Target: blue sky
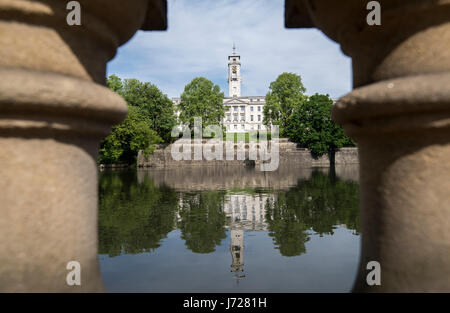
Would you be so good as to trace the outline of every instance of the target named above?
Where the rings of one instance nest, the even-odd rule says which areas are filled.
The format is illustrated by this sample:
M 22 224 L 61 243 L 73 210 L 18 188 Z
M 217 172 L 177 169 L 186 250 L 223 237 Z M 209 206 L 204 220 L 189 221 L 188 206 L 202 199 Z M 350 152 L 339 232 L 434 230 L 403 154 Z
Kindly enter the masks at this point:
M 341 53 L 339 46 L 316 29 L 284 29 L 284 0 L 168 0 L 168 30 L 163 32 L 139 32 L 126 44 L 120 48 L 116 56 L 108 65 L 108 75 L 115 74 L 123 78 L 135 78 L 155 84 L 170 97 L 179 97 L 187 83 L 197 76 L 204 76 L 220 86 L 228 97 L 227 76 L 227 57 L 232 51 L 233 41 L 236 45 L 236 50 L 241 56 L 243 82 L 242 89 L 242 96 L 266 95 L 270 82 L 283 72 L 293 72 L 301 75 L 308 94 L 320 93 L 329 94 L 333 97 L 339 97 L 351 91 L 351 60 Z

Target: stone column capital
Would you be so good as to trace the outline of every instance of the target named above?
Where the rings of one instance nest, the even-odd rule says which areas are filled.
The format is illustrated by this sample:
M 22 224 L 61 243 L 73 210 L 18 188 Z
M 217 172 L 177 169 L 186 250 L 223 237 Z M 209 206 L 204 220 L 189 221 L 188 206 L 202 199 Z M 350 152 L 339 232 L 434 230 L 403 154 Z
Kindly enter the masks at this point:
M 378 0 L 381 6 L 381 25 L 368 25 L 367 18 L 369 12 L 367 8 L 368 0 L 351 0 L 345 1 L 323 0 L 287 0 L 286 5 L 286 16 L 290 16 L 290 25 L 300 27 L 315 27 L 321 30 L 331 39 L 339 43 L 344 53 L 353 59 L 353 82 L 355 88 L 381 80 L 410 75 L 450 71 L 450 66 L 448 61 L 450 54 L 447 44 L 450 40 L 449 30 L 450 0 Z
M 0 0 L 0 47 L 0 67 L 15 67 L 57 73 L 94 81 L 101 84 L 105 83 L 106 63 L 115 56 L 117 48 L 131 38 L 138 29 L 153 30 L 161 30 L 166 29 L 166 10 L 165 1 L 159 0 L 136 0 L 132 1 L 112 0 L 79 0 L 81 7 L 81 25 L 67 25 L 67 1 L 53 0 L 32 1 L 28 0 Z
M 0 130 L 3 134 L 7 133 L 17 135 L 26 133 L 30 136 L 37 135 L 42 136 L 47 135 L 51 137 L 56 132 L 86 136 L 98 140 L 108 135 L 112 125 L 116 124 L 123 120 L 127 112 L 127 106 L 122 97 L 103 86 L 79 78 L 66 75 L 14 68 L 0 68 L 0 76 L 3 80 L 0 84 L 0 110 L 2 117 L 0 121 Z
M 364 136 L 397 135 L 406 134 L 413 131 L 417 132 L 430 130 L 445 129 L 450 128 L 450 72 L 410 76 L 389 79 L 355 89 L 354 91 L 340 98 L 333 108 L 332 113 L 333 120 L 344 127 L 349 136 L 357 139 Z

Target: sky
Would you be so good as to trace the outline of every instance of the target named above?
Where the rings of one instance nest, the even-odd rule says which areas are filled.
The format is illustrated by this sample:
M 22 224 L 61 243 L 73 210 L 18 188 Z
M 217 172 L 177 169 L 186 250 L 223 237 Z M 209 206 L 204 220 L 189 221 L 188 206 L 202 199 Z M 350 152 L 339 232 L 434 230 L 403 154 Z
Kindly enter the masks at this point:
M 300 75 L 309 95 L 316 93 L 328 94 L 335 99 L 349 92 L 352 84 L 351 69 L 351 60 L 340 51 L 340 46 L 315 29 L 285 29 L 284 24 L 284 0 L 168 0 L 168 31 L 138 32 L 131 40 L 119 49 L 115 58 L 107 64 L 108 75 L 115 74 L 122 78 L 136 78 L 142 81 L 153 83 L 171 98 L 180 96 L 186 84 L 196 77 L 203 76 L 218 84 L 228 97 L 227 72 L 227 56 L 232 53 L 233 42 L 236 46 L 236 52 L 241 55 L 242 96 L 265 96 L 271 83 L 283 72 L 292 72 Z

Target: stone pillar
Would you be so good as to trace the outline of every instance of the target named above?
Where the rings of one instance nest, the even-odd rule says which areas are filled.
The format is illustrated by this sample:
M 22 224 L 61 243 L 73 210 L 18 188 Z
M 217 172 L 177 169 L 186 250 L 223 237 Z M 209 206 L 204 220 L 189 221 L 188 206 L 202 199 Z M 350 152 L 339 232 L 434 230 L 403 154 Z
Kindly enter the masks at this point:
M 123 99 L 103 86 L 107 61 L 114 57 L 117 47 L 124 43 L 139 29 L 166 29 L 165 1 L 149 0 L 124 1 L 120 0 L 81 0 L 81 26 L 70 26 L 66 23 L 67 1 L 53 0 L 0 0 L 0 292 L 46 292 L 103 291 L 97 258 L 97 153 L 99 141 L 109 133 L 111 126 L 121 121 L 126 116 L 127 108 Z M 72 260 L 81 264 L 81 286 L 68 286 L 66 282 L 67 264 Z
M 354 91 L 340 99 L 333 110 L 333 119 L 344 127 L 346 133 L 357 141 L 360 155 L 361 180 L 362 245 L 359 274 L 353 291 L 400 292 L 450 292 L 450 6 L 449 0 L 381 0 L 381 26 L 369 26 L 366 21 L 368 0 L 345 1 L 323 0 L 304 1 L 300 0 L 286 0 L 286 26 L 291 27 L 317 27 L 332 39 L 341 44 L 343 52 L 352 58 Z M 369 261 L 378 261 L 381 266 L 381 286 L 368 286 L 366 282 L 367 271 L 366 266 Z

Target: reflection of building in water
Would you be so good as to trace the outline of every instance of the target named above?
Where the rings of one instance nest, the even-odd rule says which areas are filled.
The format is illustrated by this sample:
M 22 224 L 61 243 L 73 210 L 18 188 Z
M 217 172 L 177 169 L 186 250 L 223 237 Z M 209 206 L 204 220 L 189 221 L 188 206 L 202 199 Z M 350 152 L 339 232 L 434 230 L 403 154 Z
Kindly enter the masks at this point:
M 230 222 L 228 226 L 230 230 L 230 251 L 232 255 L 232 260 L 231 271 L 235 273 L 235 278 L 239 279 L 245 277 L 244 270 L 244 230 L 249 231 L 261 231 L 267 229 L 267 225 L 265 222 L 265 205 L 268 198 L 273 197 L 266 194 L 228 194 L 225 198 L 224 207 L 224 211 Z
M 230 194 L 225 197 L 224 210 L 226 216 L 230 218 L 231 222 L 229 227 L 232 229 L 241 229 L 249 231 L 254 231 L 267 230 L 267 225 L 264 218 L 265 214 L 265 205 L 268 197 L 273 197 L 266 194 Z
M 223 206 L 220 206 L 225 214 L 228 221 L 226 226 L 230 231 L 230 252 L 232 256 L 231 272 L 234 272 L 234 277 L 238 280 L 245 277 L 244 270 L 244 231 L 266 231 L 268 226 L 265 220 L 265 207 L 268 200 L 272 202 L 275 198 L 274 195 L 254 193 L 254 194 L 246 193 L 232 194 L 228 193 L 223 200 Z M 197 204 L 198 199 L 198 195 L 189 197 L 189 201 L 186 201 L 184 192 L 179 194 L 179 209 L 184 208 L 185 205 L 189 206 Z M 176 222 L 181 222 L 180 210 L 177 210 L 176 217 Z

